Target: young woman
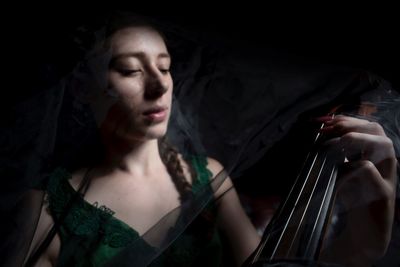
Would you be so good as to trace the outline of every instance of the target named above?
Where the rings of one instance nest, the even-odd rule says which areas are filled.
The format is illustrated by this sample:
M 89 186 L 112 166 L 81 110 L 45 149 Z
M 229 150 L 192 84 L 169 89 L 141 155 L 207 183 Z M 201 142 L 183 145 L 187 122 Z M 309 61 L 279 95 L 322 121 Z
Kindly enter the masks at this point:
M 172 106 L 173 81 L 170 73 L 171 57 L 161 34 L 149 25 L 138 22 L 131 23 L 112 32 L 106 43 L 104 58 L 111 57 L 103 74 L 106 81 L 101 91 L 90 91 L 88 97 L 100 129 L 103 146 L 103 154 L 95 165 L 79 169 L 70 174 L 57 172 L 51 175 L 47 188 L 48 205 L 44 206 L 31 248 L 32 253 L 45 237 L 50 226 L 59 221 L 59 228 L 53 239 L 37 261 L 36 266 L 101 266 L 143 235 L 164 216 L 190 199 L 194 193 L 193 190 L 209 183 L 223 168 L 217 161 L 210 158 L 193 156 L 186 159 L 163 139 L 166 133 Z M 216 199 L 220 198 L 215 211 L 218 215 L 218 226 L 233 245 L 232 254 L 238 267 L 258 245 L 259 237 L 240 204 L 237 194 L 233 188 L 230 179 L 226 178 L 222 185 L 213 193 Z M 204 255 L 207 250 L 215 256 L 206 263 L 219 265 L 219 240 L 218 236 L 210 238 L 194 232 L 186 235 L 188 239 L 180 237 L 164 255 L 168 255 L 169 259 L 158 258 L 155 264 L 168 264 L 179 266 L 203 265 L 209 258 Z M 93 233 L 89 227 L 80 240 L 69 237 L 79 235 L 77 229 L 84 224 L 85 216 L 105 216 L 106 210 L 110 211 L 108 220 L 95 221 L 93 226 L 97 231 Z M 75 192 L 84 180 L 90 180 L 90 184 L 83 198 L 71 201 Z M 123 234 L 128 241 L 121 241 L 116 245 L 104 240 L 116 238 L 115 233 Z M 205 225 L 212 236 L 216 234 L 213 225 Z M 152 249 L 151 245 L 144 244 L 142 250 Z M 105 231 L 111 224 L 114 229 L 110 232 Z M 68 214 L 63 219 L 63 212 L 69 208 Z
M 59 169 L 50 174 L 45 188 L 45 201 L 25 263 L 29 266 L 99 266 L 122 263 L 121 259 L 135 266 L 221 266 L 222 239 L 229 244 L 227 251 L 232 257 L 235 266 L 240 266 L 258 245 L 260 238 L 241 205 L 237 194 L 229 177 L 224 177 L 223 168 L 219 162 L 209 157 L 181 153 L 165 140 L 172 109 L 173 81 L 170 72 L 171 58 L 162 34 L 152 26 L 139 20 L 133 20 L 116 25 L 107 30 L 107 39 L 97 50 L 98 61 L 90 66 L 96 73 L 92 84 L 85 89 L 84 98 L 91 106 L 99 128 L 102 144 L 99 154 L 91 160 L 92 164 L 70 171 Z M 392 145 L 379 125 L 363 120 L 338 115 L 335 119 L 323 119 L 328 126 L 321 130 L 335 138 L 331 142 L 341 146 L 349 158 L 342 188 L 344 203 L 350 205 L 355 202 L 346 190 L 374 192 L 374 205 L 359 211 L 368 227 L 358 227 L 359 223 L 357 217 L 347 225 L 354 239 L 349 247 L 363 251 L 361 262 L 340 251 L 334 253 L 335 259 L 325 256 L 330 260 L 356 266 L 370 263 L 381 256 L 385 251 L 390 233 L 395 195 L 396 163 Z M 213 198 L 208 203 L 196 202 L 198 194 L 208 195 Z M 185 209 L 189 205 L 193 215 L 186 217 Z M 219 180 L 220 185 L 213 186 L 213 180 Z M 351 157 L 363 151 L 362 157 Z M 175 224 L 183 227 L 174 231 Z M 378 226 L 371 233 L 371 225 Z M 156 224 L 158 232 L 152 232 Z

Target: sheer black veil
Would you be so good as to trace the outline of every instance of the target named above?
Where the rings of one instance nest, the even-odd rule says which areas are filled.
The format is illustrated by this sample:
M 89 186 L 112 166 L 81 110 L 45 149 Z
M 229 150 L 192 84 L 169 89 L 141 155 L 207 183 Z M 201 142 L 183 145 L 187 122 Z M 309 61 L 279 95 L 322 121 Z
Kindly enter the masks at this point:
M 342 103 L 354 104 L 353 111 L 358 109 L 357 102 L 369 102 L 377 105 L 377 112 L 367 118 L 381 123 L 394 144 L 397 158 L 400 154 L 399 124 L 400 118 L 400 99 L 398 93 L 389 82 L 371 73 L 347 67 L 310 62 L 289 61 L 287 56 L 267 50 L 248 51 L 215 37 L 209 38 L 162 19 L 151 19 L 165 35 L 172 57 L 173 66 L 171 70 L 174 81 L 173 108 L 166 139 L 184 155 L 200 155 L 215 158 L 224 166 L 224 170 L 216 175 L 189 200 L 154 224 L 141 238 L 154 248 L 151 252 L 142 253 L 139 242 L 132 243 L 104 266 L 146 266 L 161 254 L 187 227 L 208 204 L 215 201 L 213 192 L 217 190 L 227 177 L 231 177 L 239 192 L 242 187 L 252 191 L 252 180 L 246 180 L 246 172 L 256 165 L 275 144 L 287 135 L 298 120 L 305 114 L 320 115 L 311 111 L 326 112 L 329 108 Z M 89 165 L 101 151 L 96 123 L 89 105 L 81 100 L 76 88 L 85 84 L 76 84 L 78 76 L 84 81 L 96 74 L 97 61 L 93 63 L 93 72 L 89 73 L 81 65 L 91 61 L 93 53 L 82 53 L 93 50 L 92 42 L 104 38 L 105 30 L 96 24 L 93 28 L 78 28 L 75 51 L 82 59 L 66 74 L 53 79 L 57 81 L 46 88 L 41 88 L 13 106 L 1 131 L 1 175 L 3 182 L 0 204 L 2 219 L 1 259 L 4 266 L 21 266 L 26 258 L 42 208 L 44 191 L 40 190 L 51 172 L 60 165 L 71 171 L 82 165 Z M 263 178 L 257 182 L 274 185 L 274 175 L 269 173 L 270 166 L 265 166 Z M 398 248 L 399 218 L 396 218 L 392 249 Z

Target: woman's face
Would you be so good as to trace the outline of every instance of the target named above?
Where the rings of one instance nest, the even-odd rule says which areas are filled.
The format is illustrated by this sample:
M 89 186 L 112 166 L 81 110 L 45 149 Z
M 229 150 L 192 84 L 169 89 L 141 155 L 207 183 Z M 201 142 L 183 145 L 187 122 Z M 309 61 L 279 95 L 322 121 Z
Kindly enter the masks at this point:
M 171 60 L 164 41 L 157 31 L 145 26 L 124 28 L 118 31 L 111 37 L 111 60 L 107 74 L 108 80 L 108 91 L 116 96 L 118 100 L 111 107 L 108 112 L 106 119 L 113 129 L 113 133 L 125 138 L 132 138 L 138 140 L 145 140 L 163 137 L 166 132 L 171 109 L 173 82 L 169 71 Z

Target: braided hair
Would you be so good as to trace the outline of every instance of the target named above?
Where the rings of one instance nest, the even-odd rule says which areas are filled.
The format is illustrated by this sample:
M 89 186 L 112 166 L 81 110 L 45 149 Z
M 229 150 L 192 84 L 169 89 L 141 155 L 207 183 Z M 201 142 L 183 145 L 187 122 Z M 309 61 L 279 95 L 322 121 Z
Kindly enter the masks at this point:
M 179 157 L 179 153 L 177 149 L 170 144 L 168 142 L 165 137 L 159 139 L 160 156 L 176 188 L 180 195 L 180 198 L 182 202 L 189 199 L 193 196 L 192 185 L 188 181 L 185 176 L 185 174 Z M 185 161 L 187 164 L 189 169 L 189 173 L 192 179 L 192 183 L 196 183 L 197 175 L 190 161 L 186 160 Z

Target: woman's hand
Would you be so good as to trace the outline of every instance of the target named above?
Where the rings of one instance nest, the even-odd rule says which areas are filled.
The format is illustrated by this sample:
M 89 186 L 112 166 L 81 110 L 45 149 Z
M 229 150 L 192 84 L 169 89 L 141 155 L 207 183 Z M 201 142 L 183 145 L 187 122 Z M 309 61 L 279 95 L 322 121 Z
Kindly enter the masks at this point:
M 333 138 L 328 142 L 338 147 L 345 153 L 346 161 L 341 168 L 337 190 L 336 201 L 341 204 L 345 220 L 343 229 L 321 255 L 324 260 L 340 263 L 346 266 L 368 266 L 384 255 L 390 240 L 394 213 L 396 180 L 396 160 L 392 141 L 386 135 L 382 127 L 378 123 L 351 117 L 339 115 L 332 119 L 324 118 L 324 127 L 320 130 Z

